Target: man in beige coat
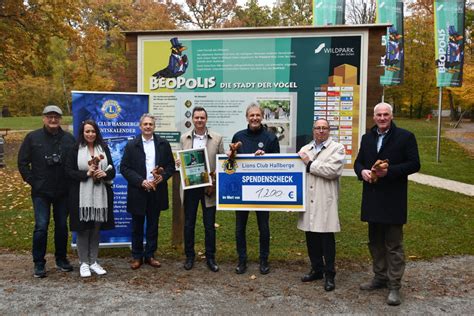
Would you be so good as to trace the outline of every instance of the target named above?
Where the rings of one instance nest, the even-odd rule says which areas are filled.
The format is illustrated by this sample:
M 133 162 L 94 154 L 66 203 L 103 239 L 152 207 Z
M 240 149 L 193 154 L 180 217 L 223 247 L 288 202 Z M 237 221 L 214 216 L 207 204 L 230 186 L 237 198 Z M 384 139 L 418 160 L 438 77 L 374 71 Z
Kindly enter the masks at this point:
M 298 229 L 305 231 L 308 253 L 312 268 L 310 272 L 302 277 L 303 283 L 325 278 L 324 290 L 329 291 L 335 290 L 335 238 L 334 233 L 340 231 L 338 212 L 339 180 L 343 170 L 345 157 L 345 151 L 344 146 L 334 141 L 329 137 L 330 131 L 329 121 L 320 118 L 313 123 L 313 141 L 301 148 L 299 154 L 306 166 L 306 212 L 299 214 Z
M 205 231 L 205 251 L 207 266 L 211 271 L 216 272 L 219 270 L 215 260 L 216 244 L 215 219 L 216 209 L 216 197 L 215 190 L 209 190 L 209 187 L 202 187 L 198 188 L 185 190 L 183 193 L 183 200 L 185 217 L 184 234 L 184 239 L 186 260 L 184 266 L 186 270 L 192 269 L 195 258 L 194 242 L 196 218 L 199 202 L 201 202 L 203 213 L 203 220 Z M 210 166 L 210 171 L 215 171 L 216 167 L 216 154 L 224 154 L 223 139 L 221 135 L 206 128 L 207 118 L 207 111 L 202 107 L 194 107 L 192 114 L 192 119 L 194 126 L 194 130 L 184 133 L 181 137 L 180 141 L 181 149 L 196 149 L 206 147 Z

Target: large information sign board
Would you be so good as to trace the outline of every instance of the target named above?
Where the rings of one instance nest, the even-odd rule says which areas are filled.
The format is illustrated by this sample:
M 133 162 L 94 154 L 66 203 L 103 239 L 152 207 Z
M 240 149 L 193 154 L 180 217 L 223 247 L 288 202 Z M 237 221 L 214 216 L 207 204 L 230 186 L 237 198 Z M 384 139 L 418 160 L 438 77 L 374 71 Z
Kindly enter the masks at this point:
M 315 119 L 324 116 L 331 124 L 331 136 L 346 147 L 346 169 L 351 171 L 365 122 L 365 113 L 361 112 L 365 105 L 368 31 L 360 30 L 326 33 L 296 32 L 290 36 L 286 33 L 264 33 L 216 35 L 212 34 L 196 36 L 191 32 L 174 35 L 138 35 L 138 91 L 150 93 L 150 110 L 158 119 L 156 131 L 177 147 L 180 135 L 193 128 L 191 114 L 194 106 L 202 106 L 208 111 L 208 126 L 224 136 L 225 147 L 230 142 L 234 133 L 246 127 L 245 109 L 252 102 L 258 103 L 264 112 L 263 123 L 278 136 L 282 153 L 294 153 L 312 139 L 312 126 Z
M 237 156 L 233 162 L 229 162 L 226 155 L 218 155 L 216 160 L 217 192 L 217 210 L 251 210 L 274 211 L 294 211 L 298 212 L 305 211 L 305 165 L 297 154 L 268 154 L 261 156 L 256 156 L 252 154 L 242 154 Z

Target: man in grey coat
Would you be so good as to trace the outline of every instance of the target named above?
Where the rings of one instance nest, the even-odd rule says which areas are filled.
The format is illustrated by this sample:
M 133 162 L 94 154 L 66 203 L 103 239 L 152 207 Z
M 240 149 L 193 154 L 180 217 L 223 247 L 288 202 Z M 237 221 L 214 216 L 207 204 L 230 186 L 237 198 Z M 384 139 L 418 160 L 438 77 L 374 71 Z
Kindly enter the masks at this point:
M 340 231 L 338 212 L 339 180 L 343 170 L 345 159 L 345 150 L 343 145 L 333 141 L 330 137 L 330 126 L 328 121 L 324 119 L 317 119 L 313 125 L 313 141 L 301 148 L 298 154 L 306 165 L 306 211 L 299 214 L 298 229 L 305 231 L 308 253 L 312 267 L 310 272 L 302 277 L 303 283 L 325 278 L 324 290 L 331 291 L 335 289 L 335 233 Z
M 361 220 L 368 223 L 369 250 L 372 258 L 374 276 L 372 280 L 359 286 L 361 290 L 372 290 L 389 287 L 389 292 L 386 304 L 397 305 L 401 303 L 399 290 L 405 267 L 405 261 L 403 245 L 403 226 L 407 220 L 407 201 L 408 175 L 419 171 L 420 165 L 417 143 L 415 137 L 411 132 L 397 127 L 393 121 L 392 106 L 386 103 L 379 103 L 374 108 L 374 120 L 376 125 L 362 137 L 360 148 L 354 165 L 354 169 L 359 179 L 363 181 L 363 187 L 361 213 Z M 377 160 L 388 160 L 384 168 L 374 166 Z

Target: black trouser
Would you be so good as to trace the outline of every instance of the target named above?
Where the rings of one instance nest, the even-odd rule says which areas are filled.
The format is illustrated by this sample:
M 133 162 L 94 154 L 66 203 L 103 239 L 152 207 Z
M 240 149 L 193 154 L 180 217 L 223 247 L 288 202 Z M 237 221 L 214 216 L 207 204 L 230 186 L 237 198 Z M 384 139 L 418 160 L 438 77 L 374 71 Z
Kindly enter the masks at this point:
M 373 223 L 369 223 L 368 231 L 369 235 L 369 241 L 368 245 L 372 258 L 374 275 L 375 273 L 375 279 L 386 283 L 390 289 L 399 289 L 401 286 L 401 280 L 404 273 L 405 266 L 405 262 L 403 244 L 403 225 L 379 224 Z
M 268 259 L 269 254 L 270 240 L 269 217 L 270 212 L 266 211 L 255 211 L 257 218 L 259 233 L 260 255 L 260 259 Z M 236 211 L 236 242 L 237 252 L 239 257 L 239 261 L 247 261 L 246 233 L 246 227 L 249 215 L 249 211 Z
M 198 207 L 200 201 L 203 211 L 203 222 L 205 230 L 205 254 L 207 259 L 214 259 L 216 250 L 216 236 L 215 223 L 216 207 L 206 207 L 204 192 L 204 188 L 198 188 L 194 189 L 189 189 L 184 191 L 184 212 L 185 218 L 184 231 L 185 257 L 195 258 L 195 252 L 194 248 L 195 240 L 195 227 Z
M 309 232 L 305 232 L 306 236 L 306 241 L 308 253 L 311 263 L 312 269 L 316 272 L 320 273 L 324 273 L 326 277 L 334 277 L 336 272 L 335 271 L 335 259 L 336 251 L 335 238 L 335 234 L 331 232 L 327 233 Z
M 146 259 L 154 257 L 154 254 L 157 249 L 158 239 L 158 226 L 160 214 L 160 211 L 155 202 L 155 192 L 148 192 L 146 195 L 146 215 L 132 215 L 132 220 L 131 224 L 132 228 L 132 255 L 134 259 L 142 259 L 143 257 Z M 145 233 L 146 241 L 145 250 L 143 246 L 144 228 L 145 220 L 146 218 L 146 229 Z

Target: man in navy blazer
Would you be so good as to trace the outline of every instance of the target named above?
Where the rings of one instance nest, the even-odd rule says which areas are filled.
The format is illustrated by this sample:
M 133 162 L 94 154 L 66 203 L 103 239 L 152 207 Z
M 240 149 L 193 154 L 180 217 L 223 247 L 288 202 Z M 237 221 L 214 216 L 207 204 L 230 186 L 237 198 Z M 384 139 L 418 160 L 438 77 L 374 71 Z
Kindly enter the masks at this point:
M 368 223 L 369 250 L 372 258 L 374 276 L 372 280 L 359 286 L 361 290 L 372 290 L 389 287 L 389 292 L 386 304 L 393 305 L 401 304 L 399 291 L 405 266 L 405 262 L 403 246 L 403 226 L 407 221 L 407 199 L 408 175 L 419 171 L 420 163 L 417 144 L 414 134 L 406 130 L 397 127 L 393 121 L 392 106 L 386 103 L 378 103 L 374 109 L 374 120 L 376 125 L 362 137 L 360 148 L 354 165 L 354 169 L 359 179 L 363 181 L 363 187 L 361 213 L 361 220 Z M 378 160 L 384 160 L 388 160 L 388 168 L 375 168 L 374 163 Z
M 154 254 L 157 249 L 159 216 L 161 211 L 169 208 L 167 180 L 172 176 L 175 169 L 171 148 L 168 142 L 154 134 L 155 124 L 155 119 L 152 115 L 147 113 L 140 118 L 140 126 L 141 134 L 126 144 L 120 167 L 121 173 L 128 182 L 127 195 L 127 210 L 132 216 L 132 256 L 131 269 L 138 269 L 144 262 L 154 267 L 161 267 L 160 262 L 154 258 Z M 151 172 L 156 167 L 162 167 L 165 171 L 155 178 Z M 145 232 L 146 242 L 145 248 L 143 244 L 145 218 L 147 223 Z

